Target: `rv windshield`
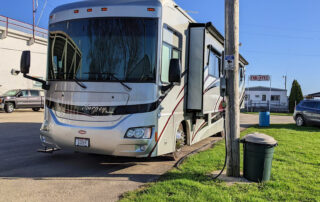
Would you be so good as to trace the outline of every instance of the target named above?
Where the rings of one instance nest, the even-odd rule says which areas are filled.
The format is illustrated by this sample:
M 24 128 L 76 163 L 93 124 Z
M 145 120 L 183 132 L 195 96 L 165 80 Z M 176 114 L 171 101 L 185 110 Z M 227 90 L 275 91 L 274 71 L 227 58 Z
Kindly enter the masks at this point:
M 115 81 L 140 82 L 155 82 L 156 74 L 157 41 L 158 29 L 158 23 L 157 19 L 143 18 L 93 18 L 89 19 L 80 19 L 60 22 L 50 25 L 48 73 L 48 80 L 70 81 L 76 78 L 81 81 Z

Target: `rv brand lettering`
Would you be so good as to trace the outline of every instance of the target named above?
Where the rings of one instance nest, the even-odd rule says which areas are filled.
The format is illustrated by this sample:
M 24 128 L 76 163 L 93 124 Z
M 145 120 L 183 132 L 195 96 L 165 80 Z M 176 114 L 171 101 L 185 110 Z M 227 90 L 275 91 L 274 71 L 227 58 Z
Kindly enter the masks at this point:
M 83 107 L 82 107 L 81 111 L 83 111 L 85 113 L 89 114 L 93 115 L 92 114 L 111 115 L 113 114 L 116 108 L 116 107 L 99 106 L 85 106 Z

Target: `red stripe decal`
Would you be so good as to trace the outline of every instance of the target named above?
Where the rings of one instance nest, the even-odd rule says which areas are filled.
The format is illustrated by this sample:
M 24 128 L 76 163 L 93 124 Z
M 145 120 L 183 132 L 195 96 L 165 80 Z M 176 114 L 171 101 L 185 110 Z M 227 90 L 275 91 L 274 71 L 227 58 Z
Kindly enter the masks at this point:
M 201 124 L 201 125 L 193 136 L 192 139 L 192 143 L 195 137 L 199 131 L 201 129 L 202 129 L 207 122 L 205 120 L 205 122 Z
M 149 154 L 148 157 L 152 157 L 151 156 L 159 141 L 162 136 L 162 135 L 164 132 L 167 126 L 175 111 L 181 102 L 184 98 L 184 96 L 183 96 L 175 107 L 168 119 L 158 138 L 158 140 Z
M 204 83 L 208 80 L 209 76 L 208 74 L 204 81 L 203 83 Z
M 203 95 L 204 94 L 210 90 L 211 89 L 212 89 L 211 85 L 216 82 L 216 80 L 214 81 L 208 85 L 208 87 L 203 91 Z
M 215 105 L 214 112 L 216 112 L 216 108 L 218 103 L 221 98 L 220 96 L 219 99 L 217 101 Z M 220 103 L 221 103 L 221 102 L 220 101 Z
M 178 98 L 185 88 L 186 86 L 185 84 L 181 90 L 180 89 L 179 95 L 178 93 L 176 100 Z

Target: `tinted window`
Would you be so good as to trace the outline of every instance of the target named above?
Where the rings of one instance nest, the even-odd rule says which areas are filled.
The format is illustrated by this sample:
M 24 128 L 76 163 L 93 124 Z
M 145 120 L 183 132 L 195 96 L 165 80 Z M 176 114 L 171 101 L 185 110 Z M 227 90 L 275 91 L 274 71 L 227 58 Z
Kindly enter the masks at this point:
M 29 96 L 28 95 L 28 91 L 26 90 L 24 90 L 20 92 L 18 96 L 21 97 Z
M 161 75 L 161 80 L 164 84 L 169 82 L 169 69 L 170 61 L 172 58 L 177 59 L 181 59 L 181 47 L 182 39 L 181 34 L 170 29 L 171 28 L 164 27 L 163 30 L 163 37 L 162 56 Z
M 39 96 L 40 95 L 39 91 L 33 90 L 30 91 L 32 97 L 33 96 Z
M 318 103 L 315 102 L 305 102 L 301 105 L 308 108 L 316 108 L 316 104 Z
M 169 82 L 169 66 L 171 57 L 172 53 L 171 55 L 171 50 L 170 46 L 169 46 L 165 44 L 163 44 L 162 51 L 162 65 L 161 78 L 162 82 Z
M 158 20 L 149 18 L 94 18 L 73 20 L 55 23 L 50 25 L 49 50 L 48 80 L 71 80 L 75 78 L 84 81 L 112 81 L 117 80 L 135 82 L 154 82 L 156 73 L 157 38 L 158 34 Z
M 262 95 L 262 101 L 266 101 L 266 95 Z
M 271 95 L 271 101 L 280 101 L 280 95 Z
M 7 91 L 7 92 L 2 95 L 4 96 L 14 96 L 20 91 L 18 90 L 9 90 L 11 91 Z
M 245 83 L 245 70 L 243 66 L 239 63 L 239 86 L 246 84 Z
M 220 57 L 215 54 L 211 51 L 210 50 L 209 61 L 209 65 L 208 67 L 209 75 L 217 78 L 219 77 L 219 68 L 220 64 L 221 60 L 220 62 Z

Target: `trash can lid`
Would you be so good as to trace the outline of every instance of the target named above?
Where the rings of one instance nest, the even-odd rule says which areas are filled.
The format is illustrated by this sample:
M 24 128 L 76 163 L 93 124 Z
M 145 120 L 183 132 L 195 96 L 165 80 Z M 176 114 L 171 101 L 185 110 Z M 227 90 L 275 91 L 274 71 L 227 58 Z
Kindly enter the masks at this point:
M 244 142 L 248 142 L 257 144 L 272 145 L 277 145 L 277 141 L 272 137 L 261 133 L 252 133 L 254 134 L 249 134 L 245 136 L 242 140 Z

